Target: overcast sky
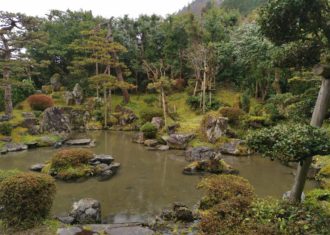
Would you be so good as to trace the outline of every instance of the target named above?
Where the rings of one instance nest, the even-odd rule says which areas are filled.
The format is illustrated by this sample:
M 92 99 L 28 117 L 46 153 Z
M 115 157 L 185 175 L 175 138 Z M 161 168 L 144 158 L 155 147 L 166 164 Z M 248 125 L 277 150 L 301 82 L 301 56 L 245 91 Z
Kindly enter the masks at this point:
M 118 17 L 127 14 L 132 17 L 137 17 L 141 14 L 147 14 L 149 15 L 154 13 L 160 15 L 166 16 L 168 14 L 174 13 L 192 1 L 193 0 L 15 0 L 0 0 L 0 11 L 19 12 L 34 16 L 43 16 L 48 13 L 50 9 L 56 9 L 64 11 L 68 9 L 73 10 L 91 10 L 95 16 L 98 15 L 108 18 L 112 16 Z

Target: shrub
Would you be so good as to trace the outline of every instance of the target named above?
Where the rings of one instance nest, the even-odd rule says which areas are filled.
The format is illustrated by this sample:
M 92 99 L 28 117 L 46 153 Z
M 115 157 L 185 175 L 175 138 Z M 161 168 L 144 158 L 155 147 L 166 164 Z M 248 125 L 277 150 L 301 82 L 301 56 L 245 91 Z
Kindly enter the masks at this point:
M 6 178 L 0 185 L 0 203 L 3 207 L 2 221 L 8 226 L 23 229 L 32 227 L 39 223 L 48 216 L 52 205 L 56 189 L 54 180 L 50 177 L 44 174 L 26 173 L 20 173 Z
M 264 116 L 256 116 L 246 115 L 245 117 L 244 115 L 243 123 L 246 127 L 261 128 L 269 125 L 270 123 L 268 117 Z
M 93 152 L 87 149 L 64 149 L 59 151 L 52 157 L 51 162 L 51 168 L 57 170 L 63 169 L 71 167 L 75 167 L 86 164 L 93 158 Z
M 272 103 L 269 103 L 265 105 L 264 108 L 266 112 L 270 117 L 270 120 L 274 122 L 280 120 L 284 118 L 283 114 L 282 116 L 281 114 L 277 107 Z
M 21 172 L 17 170 L 0 170 L 0 185 L 2 181 L 9 177 L 17 174 Z
M 207 211 L 201 213 L 201 221 L 199 226 L 203 234 L 234 234 L 236 229 L 244 220 L 244 215 L 248 212 L 254 198 L 255 197 L 254 190 L 250 183 L 242 177 L 230 175 L 220 175 L 208 177 L 202 180 L 198 187 L 206 190 L 206 195 L 202 200 L 200 204 L 200 208 Z
M 276 158 L 283 162 L 298 162 L 302 159 L 316 155 L 322 155 L 327 154 L 330 150 L 330 145 L 327 134 L 324 130 L 307 125 L 301 124 L 287 124 L 285 125 L 278 125 L 274 127 L 262 129 L 254 132 L 250 132 L 247 136 L 247 143 L 249 147 L 265 156 Z
M 240 98 L 240 107 L 244 112 L 248 113 L 250 110 L 250 98 L 249 94 L 245 92 Z
M 0 123 L 0 134 L 7 136 L 10 136 L 13 129 L 13 126 L 8 122 L 2 122 L 4 123 Z
M 156 126 L 153 124 L 149 122 L 145 123 L 141 128 L 141 132 L 142 131 L 145 137 L 146 138 L 151 139 L 156 138 L 157 132 L 158 131 Z
M 295 95 L 299 95 L 304 93 L 304 92 L 312 87 L 319 87 L 321 82 L 321 80 L 316 78 L 307 78 L 306 80 L 306 77 L 294 77 L 290 79 L 289 79 L 288 83 L 290 92 Z
M 150 122 L 151 121 L 153 117 L 162 117 L 163 115 L 163 111 L 160 109 L 150 108 L 146 108 L 148 109 L 142 109 L 140 112 L 140 119 L 141 119 L 143 123 L 148 122 Z
M 196 96 L 189 96 L 186 101 L 186 102 L 192 110 L 196 110 L 200 108 L 200 97 Z
M 28 96 L 28 102 L 30 106 L 33 110 L 42 111 L 43 111 L 47 108 L 51 107 L 55 104 L 54 103 L 51 97 L 48 96 L 43 94 L 37 94 L 33 95 L 32 94 L 29 98 Z
M 145 103 L 150 105 L 153 104 L 158 101 L 158 100 L 157 96 L 153 95 L 150 95 L 146 96 L 143 100 Z
M 228 118 L 230 123 L 236 124 L 239 121 L 240 117 L 244 115 L 244 111 L 240 109 L 236 108 L 226 107 L 224 107 L 219 110 L 219 111 L 222 116 Z

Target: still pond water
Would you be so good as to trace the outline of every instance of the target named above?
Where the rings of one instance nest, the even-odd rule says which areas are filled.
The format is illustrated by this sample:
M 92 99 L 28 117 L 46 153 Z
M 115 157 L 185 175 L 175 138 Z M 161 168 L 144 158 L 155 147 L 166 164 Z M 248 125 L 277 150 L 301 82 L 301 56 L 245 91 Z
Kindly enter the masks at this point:
M 182 170 L 187 163 L 184 159 L 183 151 L 174 151 L 160 152 L 148 151 L 141 145 L 131 143 L 132 133 L 103 131 L 89 132 L 90 137 L 96 139 L 96 147 L 92 150 L 98 154 L 111 154 L 117 162 L 121 163 L 121 167 L 115 176 L 106 182 L 98 182 L 95 178 L 79 183 L 71 183 L 57 182 L 57 193 L 52 212 L 57 215 L 64 214 L 69 211 L 73 202 L 86 197 L 95 198 L 101 202 L 103 216 L 106 221 L 115 223 L 128 222 L 138 222 L 145 221 L 148 217 L 159 213 L 163 207 L 167 207 L 174 202 L 182 202 L 190 206 L 194 206 L 203 194 L 195 188 L 201 177 L 197 176 L 188 176 L 181 174 Z M 240 175 L 248 179 L 255 188 L 258 195 L 263 197 L 268 196 L 279 197 L 289 189 L 294 179 L 292 174 L 293 170 L 272 161 L 257 156 L 243 157 L 223 156 L 227 162 L 240 171 Z M 38 149 L 4 155 L 0 157 L 0 169 L 18 169 L 26 171 L 31 165 L 49 160 L 56 150 L 51 148 L 40 148 Z M 313 188 L 313 183 L 309 182 L 306 188 Z

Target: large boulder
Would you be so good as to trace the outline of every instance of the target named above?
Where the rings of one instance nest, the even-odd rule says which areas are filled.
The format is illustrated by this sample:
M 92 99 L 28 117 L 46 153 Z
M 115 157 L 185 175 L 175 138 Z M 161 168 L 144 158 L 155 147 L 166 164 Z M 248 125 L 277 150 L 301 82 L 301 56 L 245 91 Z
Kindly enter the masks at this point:
M 70 214 L 70 216 L 74 218 L 74 223 L 77 224 L 96 224 L 101 223 L 101 207 L 100 202 L 94 199 L 89 198 L 85 198 L 78 201 L 73 204 L 72 210 Z
M 237 156 L 246 156 L 251 154 L 251 152 L 249 148 L 245 145 L 243 140 L 235 139 L 234 139 L 230 141 L 230 142 L 222 144 L 219 149 L 219 151 L 223 154 L 227 154 Z
M 70 133 L 72 129 L 70 125 L 70 120 L 68 116 L 64 112 L 63 108 L 59 107 L 50 107 L 45 110 L 43 114 L 43 117 L 40 124 L 40 128 L 42 132 L 57 133 L 59 134 L 64 133 Z
M 186 148 L 188 144 L 195 136 L 194 134 L 172 134 L 169 136 L 164 138 L 164 139 L 169 147 L 172 149 L 177 149 L 182 150 L 186 149 Z
M 206 115 L 203 120 L 201 125 L 201 129 L 203 133 L 206 137 L 209 142 L 212 143 L 216 143 L 217 140 L 221 137 L 225 136 L 228 128 L 228 118 L 223 117 L 215 115 Z
M 75 103 L 78 105 L 82 104 L 83 99 L 84 97 L 83 90 L 79 84 L 77 83 L 74 88 L 72 92 L 73 95 L 75 100 Z
M 190 162 L 194 161 L 207 160 L 214 158 L 218 153 L 214 149 L 207 147 L 195 147 L 193 148 L 188 148 L 185 152 L 185 159 Z

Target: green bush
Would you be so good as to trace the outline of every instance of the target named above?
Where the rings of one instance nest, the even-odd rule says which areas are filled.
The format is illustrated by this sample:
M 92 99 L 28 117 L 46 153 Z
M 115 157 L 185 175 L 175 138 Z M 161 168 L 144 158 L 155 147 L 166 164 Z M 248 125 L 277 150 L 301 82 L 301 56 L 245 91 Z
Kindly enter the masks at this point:
M 292 162 L 290 161 L 298 162 L 302 159 L 316 155 L 324 155 L 330 152 L 330 144 L 328 136 L 324 130 L 307 125 L 301 124 L 287 124 L 285 125 L 278 125 L 274 127 L 262 129 L 254 132 L 250 132 L 247 136 L 247 143 L 249 147 L 265 156 L 273 158 L 277 158 L 283 162 Z
M 321 83 L 321 80 L 316 78 L 311 78 L 307 79 L 303 77 L 294 77 L 290 79 L 289 78 L 288 83 L 290 92 L 295 95 L 299 95 L 305 93 L 305 91 L 311 88 L 312 87 L 319 87 Z
M 43 94 L 36 94 L 29 96 L 27 100 L 30 106 L 33 110 L 42 111 L 43 111 L 48 108 L 53 106 L 54 104 L 54 103 L 51 97 L 48 96 Z
M 192 110 L 196 110 L 200 108 L 200 97 L 196 96 L 189 96 L 186 101 L 186 102 Z
M 0 185 L 2 181 L 9 177 L 17 174 L 21 172 L 17 170 L 0 170 Z
M 3 221 L 7 226 L 21 229 L 30 228 L 43 221 L 49 214 L 53 201 L 56 190 L 54 179 L 44 174 L 26 173 L 20 173 L 6 178 L 0 185 L 0 203 L 4 208 L 1 216 Z
M 276 106 L 276 105 L 272 103 L 269 103 L 265 105 L 264 108 L 266 112 L 270 117 L 270 120 L 274 122 L 280 120 L 284 118 L 284 117 L 280 112 Z
M 150 95 L 146 97 L 142 100 L 146 103 L 146 104 L 151 105 L 158 101 L 158 100 L 157 96 L 153 95 Z
M 206 196 L 201 200 L 200 209 L 205 210 L 201 214 L 201 219 L 199 227 L 203 234 L 235 234 L 236 229 L 244 220 L 246 213 L 248 213 L 250 207 L 255 197 L 254 190 L 250 183 L 242 177 L 230 175 L 219 175 L 205 178 L 202 180 L 198 187 L 206 190 Z
M 83 149 L 78 148 L 80 149 L 64 149 L 59 151 L 52 157 L 51 162 L 51 168 L 57 170 L 64 169 L 70 167 L 76 167 L 81 165 L 88 164 L 89 162 L 93 157 L 93 152 L 87 149 Z
M 240 107 L 244 112 L 249 113 L 250 109 L 250 98 L 249 94 L 245 92 L 240 98 Z
M 0 123 L 0 134 L 7 136 L 10 136 L 12 131 L 13 127 L 9 122 L 2 122 L 4 123 Z
M 228 118 L 230 123 L 235 124 L 239 121 L 240 117 L 244 115 L 244 111 L 240 109 L 236 108 L 228 107 L 224 107 L 219 110 L 219 111 L 222 116 Z
M 153 139 L 156 138 L 157 132 L 158 131 L 156 126 L 149 122 L 146 123 L 142 126 L 140 130 L 143 132 L 145 138 L 149 139 Z
M 151 108 L 150 107 L 146 109 L 142 109 L 140 112 L 140 118 L 143 123 L 149 122 L 151 121 L 153 117 L 162 117 L 163 115 L 163 111 L 161 109 Z

